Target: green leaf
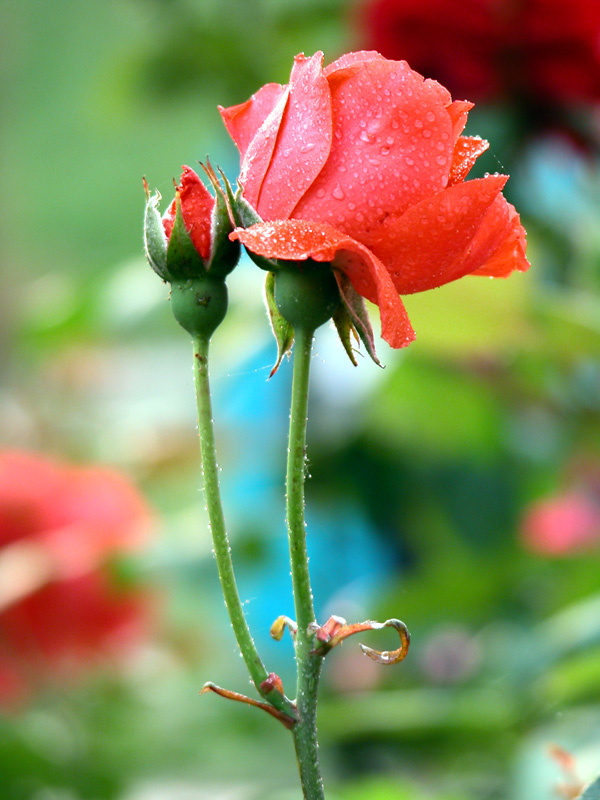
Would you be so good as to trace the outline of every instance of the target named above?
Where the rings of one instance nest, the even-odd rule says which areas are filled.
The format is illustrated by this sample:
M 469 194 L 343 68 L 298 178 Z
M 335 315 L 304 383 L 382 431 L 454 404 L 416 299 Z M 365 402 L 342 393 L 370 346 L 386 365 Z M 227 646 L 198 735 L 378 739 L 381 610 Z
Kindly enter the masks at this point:
M 269 379 L 276 373 L 284 356 L 291 350 L 294 339 L 294 333 L 292 325 L 281 315 L 277 307 L 274 294 L 275 276 L 274 272 L 268 272 L 265 284 L 265 299 L 272 329 L 277 343 L 278 351 L 277 359 L 269 375 Z
M 600 800 L 600 775 L 597 779 L 587 786 L 577 800 Z
M 371 358 L 377 365 L 382 366 L 375 349 L 374 336 L 373 331 L 363 298 L 356 291 L 352 285 L 349 278 L 344 274 L 334 269 L 334 274 L 336 278 L 343 304 L 349 316 L 352 325 L 357 332 Z
M 147 259 L 153 270 L 164 280 L 169 280 L 169 275 L 166 264 L 167 260 L 167 240 L 158 206 L 161 197 L 158 192 L 148 197 L 145 210 L 144 229 L 144 246 Z
M 176 197 L 176 214 L 173 227 L 167 247 L 167 270 L 171 278 L 179 279 L 198 278 L 206 275 L 206 269 L 202 258 L 196 249 L 184 224 L 179 197 Z
M 342 344 L 350 360 L 354 366 L 358 365 L 352 344 L 353 335 L 358 342 L 358 336 L 354 327 L 350 316 L 345 304 L 341 303 L 333 314 L 333 320 Z

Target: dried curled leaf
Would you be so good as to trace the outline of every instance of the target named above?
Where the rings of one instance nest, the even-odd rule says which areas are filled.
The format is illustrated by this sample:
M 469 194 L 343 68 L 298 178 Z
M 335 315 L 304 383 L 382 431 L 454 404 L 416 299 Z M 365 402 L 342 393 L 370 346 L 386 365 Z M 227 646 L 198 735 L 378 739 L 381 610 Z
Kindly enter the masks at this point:
M 323 644 L 313 650 L 314 654 L 323 655 L 346 638 L 360 632 L 371 630 L 380 630 L 387 627 L 391 627 L 398 631 L 401 641 L 401 645 L 398 649 L 390 651 L 378 651 L 360 643 L 361 650 L 370 658 L 382 664 L 389 665 L 401 662 L 407 655 L 410 643 L 410 634 L 405 624 L 397 619 L 389 619 L 382 623 L 370 620 L 364 622 L 348 625 L 342 617 L 331 616 L 322 627 L 316 625 L 312 628 L 316 639 Z
M 207 682 L 200 691 L 201 695 L 209 692 L 213 692 L 223 697 L 262 709 L 282 723 L 286 728 L 291 729 L 297 721 L 292 717 L 268 704 L 255 700 L 244 695 L 233 691 L 224 689 L 211 682 Z

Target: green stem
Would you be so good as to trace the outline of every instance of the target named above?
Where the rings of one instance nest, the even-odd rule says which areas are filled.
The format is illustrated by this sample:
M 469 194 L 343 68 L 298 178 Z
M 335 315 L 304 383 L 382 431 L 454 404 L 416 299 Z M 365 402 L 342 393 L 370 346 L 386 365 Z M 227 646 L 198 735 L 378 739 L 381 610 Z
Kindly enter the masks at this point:
M 304 484 L 305 480 L 305 449 L 310 365 L 313 335 L 314 331 L 303 329 L 297 326 L 295 330 L 294 361 L 287 472 L 287 516 L 291 569 L 297 625 L 296 644 L 296 657 L 298 674 L 297 691 L 297 705 L 299 720 L 292 729 L 304 798 L 308 800 L 324 800 L 324 791 L 319 767 L 316 720 L 318 686 L 323 657 L 312 655 L 313 639 L 309 634 L 309 626 L 315 619 L 306 545 Z
M 217 460 L 213 425 L 208 363 L 209 341 L 207 337 L 195 337 L 194 342 L 194 371 L 198 416 L 198 424 L 206 503 L 218 572 L 226 607 L 237 642 L 244 660 L 257 691 L 278 709 L 295 717 L 295 711 L 292 701 L 273 690 L 267 694 L 261 689 L 261 683 L 267 679 L 268 673 L 260 657 L 246 621 L 236 582 L 224 517 L 219 484 L 219 470 Z

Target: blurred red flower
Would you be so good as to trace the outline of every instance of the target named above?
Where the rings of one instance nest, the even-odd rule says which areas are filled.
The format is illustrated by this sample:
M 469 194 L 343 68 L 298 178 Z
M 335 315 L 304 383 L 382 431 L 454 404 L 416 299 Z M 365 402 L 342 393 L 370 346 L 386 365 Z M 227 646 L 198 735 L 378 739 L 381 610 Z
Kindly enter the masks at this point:
M 523 521 L 522 530 L 523 540 L 527 548 L 541 555 L 556 556 L 580 553 L 595 549 L 600 549 L 600 500 L 582 490 L 572 490 L 534 504 L 528 511 Z
M 66 465 L 37 455 L 12 451 L 0 453 L 0 705 L 9 705 L 27 696 L 36 686 L 49 680 L 67 677 L 99 657 L 116 654 L 142 634 L 148 623 L 147 598 L 139 591 L 122 591 L 114 585 L 105 566 L 115 555 L 137 550 L 147 542 L 151 521 L 150 511 L 145 501 L 124 476 L 107 469 Z
M 366 45 L 377 49 L 387 57 L 405 59 L 418 71 L 443 83 L 456 96 L 488 101 L 505 97 L 518 98 L 537 104 L 547 102 L 568 105 L 578 102 L 595 102 L 600 100 L 600 3 L 595 0 L 424 0 L 375 0 L 364 5 L 360 28 L 367 31 Z
M 390 61 L 373 52 L 349 53 L 323 69 L 321 52 L 309 58 L 297 55 L 288 85 L 266 84 L 247 102 L 220 111 L 226 126 L 240 152 L 242 164 L 240 179 L 244 197 L 265 222 L 234 233 L 250 251 L 268 258 L 330 262 L 336 274 L 345 273 L 357 293 L 380 306 L 383 338 L 394 347 L 403 347 L 413 341 L 415 335 L 399 295 L 425 291 L 470 274 L 505 277 L 515 270 L 527 270 L 525 234 L 517 213 L 501 194 L 508 176 L 492 175 L 465 183 L 468 172 L 488 144 L 479 138 L 461 136 L 472 103 L 453 100 L 447 90 L 435 81 L 425 80 L 404 62 Z

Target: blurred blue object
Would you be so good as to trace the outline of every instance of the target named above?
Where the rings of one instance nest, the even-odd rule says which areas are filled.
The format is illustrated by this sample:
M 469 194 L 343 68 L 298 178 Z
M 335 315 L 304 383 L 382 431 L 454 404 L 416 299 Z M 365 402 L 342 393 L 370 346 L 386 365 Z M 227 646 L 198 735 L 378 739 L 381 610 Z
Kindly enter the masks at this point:
M 226 436 L 233 441 L 223 473 L 222 482 L 225 509 L 234 538 L 233 549 L 242 598 L 248 598 L 248 619 L 257 636 L 266 637 L 271 624 L 281 613 L 294 618 L 287 539 L 285 527 L 285 466 L 288 412 L 292 369 L 291 362 L 285 360 L 276 376 L 269 381 L 265 380 L 274 350 L 273 343 L 258 350 L 215 390 L 214 408 L 219 410 L 219 419 L 227 421 Z M 372 530 L 362 509 L 346 502 L 317 503 L 311 500 L 310 479 L 307 483 L 307 543 L 317 619 L 322 622 L 331 614 L 369 616 L 365 602 L 371 591 L 382 584 L 394 569 L 393 551 Z M 311 434 L 309 414 L 308 451 L 310 456 Z

